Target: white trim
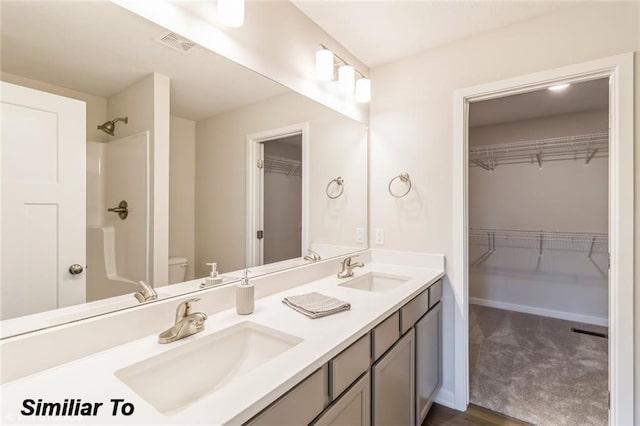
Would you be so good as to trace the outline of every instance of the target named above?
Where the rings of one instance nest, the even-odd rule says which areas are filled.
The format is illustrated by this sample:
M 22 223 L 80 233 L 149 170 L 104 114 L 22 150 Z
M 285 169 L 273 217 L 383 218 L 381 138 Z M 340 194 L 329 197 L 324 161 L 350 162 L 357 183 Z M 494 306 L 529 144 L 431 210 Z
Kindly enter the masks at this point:
M 590 324 L 607 327 L 608 325 L 608 319 L 599 317 L 590 316 L 568 312 L 541 308 L 533 306 L 508 303 L 506 302 L 470 297 L 469 300 L 469 304 L 513 311 L 537 315 L 554 318 L 571 321 Z
M 247 135 L 246 212 L 246 220 L 245 233 L 246 249 L 245 264 L 249 267 L 262 264 L 261 251 L 254 235 L 256 229 L 260 229 L 261 224 L 260 203 L 256 201 L 261 192 L 258 187 L 262 183 L 256 164 L 259 157 L 259 148 L 263 142 L 297 134 L 301 134 L 302 144 L 302 209 L 301 254 L 304 255 L 309 247 L 309 146 L 309 122 L 304 122 Z
M 447 389 L 442 388 L 438 393 L 434 399 L 434 402 L 447 407 L 451 408 L 455 408 L 455 402 L 454 393 Z
M 453 227 L 454 249 L 450 275 L 455 304 L 454 346 L 455 350 L 455 408 L 462 410 L 467 408 L 469 387 L 468 378 L 468 258 L 467 175 L 468 165 L 467 150 L 468 102 L 527 92 L 563 82 L 577 82 L 606 77 L 610 78 L 610 110 L 611 118 L 609 164 L 609 242 L 611 261 L 609 292 L 609 380 L 611 396 L 611 408 L 609 414 L 609 425 L 634 424 L 634 325 L 633 320 L 634 248 L 634 166 L 633 53 L 628 53 L 459 90 L 454 93 L 454 175 L 453 180 L 454 208 Z

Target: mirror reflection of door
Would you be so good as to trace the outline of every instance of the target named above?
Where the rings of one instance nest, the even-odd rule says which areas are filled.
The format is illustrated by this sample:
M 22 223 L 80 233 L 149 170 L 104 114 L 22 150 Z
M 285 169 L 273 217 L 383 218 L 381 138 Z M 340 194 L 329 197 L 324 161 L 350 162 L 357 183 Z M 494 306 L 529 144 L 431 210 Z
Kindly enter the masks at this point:
M 261 142 L 261 148 L 262 182 L 260 186 L 260 218 L 262 234 L 258 232 L 257 236 L 260 248 L 260 264 L 267 264 L 301 256 L 302 235 L 302 134 L 293 135 Z

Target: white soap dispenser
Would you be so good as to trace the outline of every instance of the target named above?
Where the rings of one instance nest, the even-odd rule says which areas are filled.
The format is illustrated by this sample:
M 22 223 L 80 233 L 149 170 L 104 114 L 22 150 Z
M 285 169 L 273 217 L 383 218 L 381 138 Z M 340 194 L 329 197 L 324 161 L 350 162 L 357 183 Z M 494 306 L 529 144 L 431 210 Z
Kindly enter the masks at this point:
M 250 314 L 254 312 L 254 285 L 249 282 L 248 273 L 252 272 L 245 268 L 244 276 L 240 284 L 236 288 L 236 310 L 238 314 L 242 315 L 246 315 Z
M 207 266 L 211 266 L 211 271 L 208 277 L 205 278 L 205 282 L 203 283 L 202 287 L 207 287 L 222 284 L 223 280 L 223 276 L 219 276 L 219 274 L 217 270 L 217 264 L 216 262 L 212 262 L 210 263 L 206 263 Z

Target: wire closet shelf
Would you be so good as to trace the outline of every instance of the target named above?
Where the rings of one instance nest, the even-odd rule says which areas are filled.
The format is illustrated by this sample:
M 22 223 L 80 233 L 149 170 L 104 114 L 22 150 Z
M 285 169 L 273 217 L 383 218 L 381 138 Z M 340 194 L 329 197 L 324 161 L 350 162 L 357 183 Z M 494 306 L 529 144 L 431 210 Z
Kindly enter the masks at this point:
M 563 137 L 540 139 L 469 147 L 469 165 L 480 167 L 491 172 L 499 165 L 527 163 L 536 164 L 541 168 L 544 161 L 575 160 L 583 159 L 586 166 L 594 158 L 604 157 L 608 156 L 608 143 L 609 137 L 608 132 L 603 132 Z
M 469 241 L 471 245 L 477 245 L 488 246 L 490 250 L 495 251 L 496 247 L 534 249 L 538 250 L 540 255 L 546 250 L 558 250 L 584 252 L 590 257 L 594 253 L 608 253 L 608 233 L 568 232 L 494 229 L 486 228 L 471 228 L 469 234 Z
M 269 173 L 283 174 L 289 176 L 301 176 L 302 165 L 301 161 L 288 158 L 270 155 L 264 155 L 264 172 Z

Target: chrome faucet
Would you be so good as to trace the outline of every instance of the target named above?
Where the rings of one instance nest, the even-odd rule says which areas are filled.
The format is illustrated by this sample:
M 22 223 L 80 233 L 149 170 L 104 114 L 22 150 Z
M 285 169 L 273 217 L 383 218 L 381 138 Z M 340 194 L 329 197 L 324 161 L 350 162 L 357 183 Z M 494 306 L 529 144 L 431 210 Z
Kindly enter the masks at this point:
M 321 260 L 321 256 L 316 252 L 312 250 L 308 250 L 307 253 L 308 253 L 305 257 L 304 255 L 304 260 L 305 260 L 312 263 L 317 261 Z
M 353 270 L 357 267 L 364 267 L 364 264 L 360 262 L 352 263 L 352 257 L 358 257 L 358 254 L 353 256 L 347 257 L 341 262 L 342 266 L 342 269 L 337 275 L 338 278 L 348 278 L 353 276 L 354 274 Z
M 158 299 L 158 295 L 154 288 L 149 285 L 143 281 L 139 281 L 138 284 L 143 288 L 139 291 L 134 293 L 135 298 L 141 303 L 142 303 Z
M 159 334 L 159 343 L 164 344 L 173 342 L 192 335 L 204 330 L 204 323 L 208 318 L 206 314 L 200 312 L 194 313 L 191 312 L 191 304 L 200 300 L 199 298 L 194 298 L 185 301 L 179 304 L 176 310 L 175 323 L 171 328 Z

